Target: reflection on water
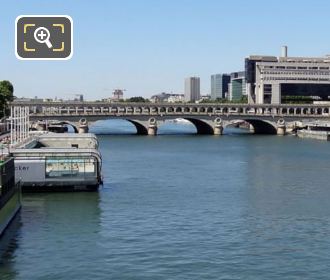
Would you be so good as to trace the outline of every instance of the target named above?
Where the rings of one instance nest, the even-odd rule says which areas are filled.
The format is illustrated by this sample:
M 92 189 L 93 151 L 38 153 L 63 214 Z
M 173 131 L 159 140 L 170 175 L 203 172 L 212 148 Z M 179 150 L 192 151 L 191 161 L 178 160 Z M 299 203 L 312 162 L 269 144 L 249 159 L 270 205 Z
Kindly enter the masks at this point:
M 3 235 L 1 236 L 0 243 L 0 279 L 14 279 L 17 273 L 13 267 L 14 257 L 16 251 L 19 245 L 18 240 L 22 224 L 21 217 L 20 213 L 18 213 L 7 228 Z
M 100 230 L 100 216 L 101 211 L 99 207 L 100 198 L 98 193 L 57 193 L 35 194 L 24 194 L 23 199 L 23 207 L 21 213 L 21 221 L 22 225 L 17 236 L 18 242 L 18 248 L 12 248 L 10 259 L 6 255 L 1 259 L 8 265 L 0 268 L 0 275 L 9 279 L 16 273 L 15 279 L 37 279 L 40 277 L 46 277 L 43 279 L 57 279 L 56 275 L 69 277 L 71 272 L 74 279 L 78 279 L 79 270 L 84 269 L 87 259 L 95 257 L 89 248 L 93 247 L 97 251 L 95 244 Z M 55 270 L 45 276 L 45 271 L 49 271 L 53 266 Z M 37 265 L 37 269 L 32 268 Z

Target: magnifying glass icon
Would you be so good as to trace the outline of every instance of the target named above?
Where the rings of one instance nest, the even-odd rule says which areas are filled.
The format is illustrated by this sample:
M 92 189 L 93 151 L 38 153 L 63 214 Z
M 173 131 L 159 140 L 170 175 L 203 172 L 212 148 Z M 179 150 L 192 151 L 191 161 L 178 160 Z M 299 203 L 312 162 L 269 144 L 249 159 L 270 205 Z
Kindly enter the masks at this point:
M 48 29 L 44 27 L 38 27 L 34 32 L 34 39 L 39 43 L 44 43 L 46 44 L 48 48 L 52 48 L 52 45 L 49 39 L 50 37 L 50 33 Z

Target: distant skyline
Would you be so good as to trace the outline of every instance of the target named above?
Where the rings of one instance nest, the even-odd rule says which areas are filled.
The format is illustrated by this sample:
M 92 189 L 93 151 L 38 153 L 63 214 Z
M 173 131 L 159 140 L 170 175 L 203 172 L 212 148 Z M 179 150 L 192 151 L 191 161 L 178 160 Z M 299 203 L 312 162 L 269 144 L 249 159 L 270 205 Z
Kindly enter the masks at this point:
M 184 79 L 191 76 L 198 76 L 201 80 L 201 94 L 210 94 L 210 75 L 220 73 L 227 73 L 244 70 L 244 58 L 250 54 L 280 55 L 281 45 L 288 45 L 288 56 L 323 56 L 330 53 L 330 37 L 326 35 L 330 29 L 328 17 L 330 2 L 320 0 L 312 1 L 269 1 L 253 0 L 249 1 L 189 0 L 126 0 L 73 1 L 68 0 L 46 1 L 42 0 L 26 1 L 8 1 L 0 0 L 2 11 L 0 19 L 0 80 L 9 80 L 14 84 L 16 96 L 20 97 L 59 98 L 72 98 L 76 94 L 83 94 L 86 100 L 108 98 L 116 87 L 126 89 L 125 97 L 140 96 L 146 97 L 163 92 L 184 93 Z M 14 48 L 15 20 L 18 15 L 56 14 L 71 15 L 74 23 L 74 54 L 70 61 L 19 61 L 15 56 Z

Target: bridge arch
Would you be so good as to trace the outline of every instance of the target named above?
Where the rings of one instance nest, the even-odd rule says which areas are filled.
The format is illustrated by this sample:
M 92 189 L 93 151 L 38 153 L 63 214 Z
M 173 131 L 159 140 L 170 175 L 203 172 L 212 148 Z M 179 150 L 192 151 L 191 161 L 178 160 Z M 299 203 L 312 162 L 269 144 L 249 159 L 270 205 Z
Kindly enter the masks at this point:
M 154 107 L 154 106 L 150 108 L 152 114 L 153 113 L 157 113 L 158 111 L 157 107 Z
M 177 113 L 182 113 L 182 107 L 177 107 L 175 111 Z
M 242 122 L 246 122 L 252 125 L 255 134 L 277 134 L 277 128 L 276 123 L 270 122 L 270 121 L 255 119 L 235 119 L 231 121 L 226 123 L 225 126 L 226 127 L 233 125 L 236 123 Z
M 189 121 L 195 126 L 197 130 L 197 134 L 214 134 L 214 131 L 212 126 L 206 122 L 200 119 L 190 118 L 183 118 Z
M 207 109 L 207 113 L 213 113 L 213 108 L 212 107 L 208 107 Z
M 137 121 L 129 119 L 125 119 L 134 125 L 137 131 L 137 135 L 148 135 L 148 129 L 142 124 Z
M 273 124 L 270 122 L 262 120 L 254 119 L 244 119 L 244 121 L 245 121 L 252 125 L 254 129 L 254 133 L 257 134 L 277 134 L 277 128 L 275 124 Z
M 62 122 L 58 122 L 63 125 L 67 125 L 72 127 L 74 131 L 74 133 L 78 133 L 78 131 L 77 124 L 71 123 L 73 122 L 65 121 L 60 121 Z

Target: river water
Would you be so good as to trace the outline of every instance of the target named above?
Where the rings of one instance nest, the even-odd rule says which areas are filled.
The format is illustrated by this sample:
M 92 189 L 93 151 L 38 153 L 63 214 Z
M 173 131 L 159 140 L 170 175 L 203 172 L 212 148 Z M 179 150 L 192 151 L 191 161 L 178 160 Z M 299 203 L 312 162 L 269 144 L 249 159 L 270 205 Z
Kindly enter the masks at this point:
M 165 125 L 157 137 L 125 135 L 104 135 L 110 132 L 117 132 L 121 129 L 128 133 L 133 129 L 128 124 L 122 128 L 115 125 L 110 130 L 108 122 L 99 122 L 92 131 L 98 133 L 103 159 L 104 186 L 97 193 L 24 194 L 23 199 L 23 209 L 1 242 L 0 253 L 0 279 L 200 279 L 329 279 L 330 271 L 330 182 L 330 144 L 326 142 L 299 139 L 292 136 L 260 136 L 241 133 L 235 130 L 227 130 L 223 137 L 190 135 L 195 130 L 187 125 Z M 172 134 L 179 131 L 184 133 L 177 135 Z

